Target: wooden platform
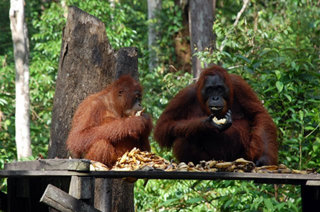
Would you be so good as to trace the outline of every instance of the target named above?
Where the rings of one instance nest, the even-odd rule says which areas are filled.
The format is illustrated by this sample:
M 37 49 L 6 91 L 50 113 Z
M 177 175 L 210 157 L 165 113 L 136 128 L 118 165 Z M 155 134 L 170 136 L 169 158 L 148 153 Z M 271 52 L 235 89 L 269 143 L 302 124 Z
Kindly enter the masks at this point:
M 307 183 L 308 181 L 312 181 L 314 185 L 316 184 L 320 186 L 320 174 L 297 174 L 253 173 L 245 173 L 223 172 L 195 172 L 175 171 L 169 172 L 157 170 L 155 171 L 94 171 L 90 172 L 76 171 L 63 171 L 33 170 L 29 171 L 25 170 L 0 170 L 0 177 L 41 177 L 69 177 L 73 176 L 86 177 L 111 178 L 124 178 L 131 177 L 139 179 L 167 179 L 204 180 L 238 180 L 253 181 L 261 183 L 274 184 L 284 184 L 303 185 Z
M 46 160 L 42 160 L 23 162 L 16 162 L 5 165 L 5 170 L 0 170 L 0 178 L 8 178 L 8 205 L 15 206 L 16 202 L 15 196 L 21 196 L 21 192 L 26 193 L 25 189 L 30 193 L 30 187 L 39 180 L 45 180 L 44 184 L 47 188 L 45 191 L 43 187 L 35 196 L 38 202 L 39 194 L 45 192 L 42 199 L 46 200 L 51 195 L 64 196 L 68 197 L 68 193 L 62 193 L 67 192 L 71 179 L 77 180 L 77 183 L 70 183 L 74 185 L 80 185 L 78 182 L 85 179 L 85 183 L 81 186 L 88 191 L 88 185 L 94 186 L 94 182 L 100 182 L 95 179 L 135 178 L 138 179 L 154 179 L 207 180 L 238 180 L 253 181 L 258 183 L 277 184 L 291 184 L 301 186 L 301 191 L 303 210 L 307 211 L 316 209 L 320 209 L 320 174 L 293 174 L 259 173 L 245 173 L 223 172 L 197 172 L 175 171 L 168 172 L 161 170 L 137 171 L 90 171 L 90 161 L 78 159 L 50 159 Z M 87 199 L 88 205 L 85 205 L 83 201 L 80 201 L 78 205 L 82 205 L 87 208 L 93 205 L 93 197 L 98 195 L 93 187 L 92 196 L 80 192 L 81 188 L 71 191 L 69 187 L 69 196 L 75 196 L 80 197 L 85 194 Z M 23 187 L 27 187 L 26 189 L 20 188 L 22 190 L 17 193 L 17 184 Z M 65 179 L 62 185 L 58 179 Z M 101 194 L 106 193 L 104 190 L 99 190 Z M 55 186 L 46 186 L 53 183 Z M 31 196 L 25 195 L 25 197 L 32 198 Z M 60 204 L 58 208 L 64 208 Z M 11 211 L 18 211 L 19 207 L 17 210 L 8 210 Z M 104 212 L 109 210 L 100 210 Z M 3 198 L 2 202 L 7 198 Z M 94 207 L 90 208 L 94 211 Z M 99 204 L 106 205 L 100 202 Z M 59 190 L 60 186 L 62 190 Z M 68 210 L 72 210 L 70 207 Z M 45 195 L 47 191 L 47 196 Z
M 307 181 L 313 181 L 314 184 L 320 183 L 320 174 L 300 174 L 268 173 L 256 173 L 216 172 L 198 172 L 176 171 L 151 170 L 147 171 L 90 171 L 90 160 L 82 159 L 46 159 L 44 160 L 17 162 L 13 162 L 5 165 L 4 170 L 0 170 L 0 177 L 16 177 L 38 177 L 42 176 L 53 177 L 69 177 L 74 176 L 106 178 L 120 178 L 133 177 L 139 179 L 179 179 L 194 180 L 198 179 L 203 180 L 243 180 L 250 181 L 252 180 L 261 183 L 282 184 L 305 185 Z

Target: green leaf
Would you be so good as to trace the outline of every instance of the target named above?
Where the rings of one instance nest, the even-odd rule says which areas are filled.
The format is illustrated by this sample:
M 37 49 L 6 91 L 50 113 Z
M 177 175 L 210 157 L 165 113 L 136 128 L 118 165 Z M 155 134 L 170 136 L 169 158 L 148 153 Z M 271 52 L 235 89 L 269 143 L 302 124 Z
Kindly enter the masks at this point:
M 281 73 L 278 69 L 277 71 L 276 69 L 275 74 L 277 78 L 278 81 L 281 77 Z
M 264 199 L 264 203 L 266 207 L 268 210 L 269 211 L 273 211 L 273 205 L 270 199 Z
M 276 86 L 279 92 L 281 92 L 282 91 L 284 86 L 282 82 L 281 81 L 277 81 L 276 84 Z
M 238 55 L 236 56 L 248 63 L 250 63 L 250 60 L 246 57 L 242 55 Z
M 290 95 L 286 94 L 283 95 L 289 100 L 290 103 L 292 101 L 292 97 Z
M 196 197 L 194 198 L 189 199 L 185 202 L 192 204 L 200 202 L 204 200 L 202 197 Z
M 226 209 L 230 206 L 233 201 L 233 200 L 231 197 L 224 205 L 225 210 Z
M 302 120 L 304 119 L 304 115 L 302 110 L 300 110 L 299 113 L 299 119 Z
M 168 200 L 163 202 L 158 205 L 162 206 L 166 206 L 170 205 L 175 202 L 180 200 L 176 198 L 171 198 L 173 199 L 168 199 Z

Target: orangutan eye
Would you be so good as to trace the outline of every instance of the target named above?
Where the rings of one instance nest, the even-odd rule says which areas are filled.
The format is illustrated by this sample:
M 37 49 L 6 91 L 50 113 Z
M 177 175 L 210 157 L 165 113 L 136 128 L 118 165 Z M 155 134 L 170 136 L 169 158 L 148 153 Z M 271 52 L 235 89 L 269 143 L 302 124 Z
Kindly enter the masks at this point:
M 214 90 L 215 89 L 211 86 L 209 87 L 207 87 L 205 92 L 208 94 L 208 93 L 212 93 Z

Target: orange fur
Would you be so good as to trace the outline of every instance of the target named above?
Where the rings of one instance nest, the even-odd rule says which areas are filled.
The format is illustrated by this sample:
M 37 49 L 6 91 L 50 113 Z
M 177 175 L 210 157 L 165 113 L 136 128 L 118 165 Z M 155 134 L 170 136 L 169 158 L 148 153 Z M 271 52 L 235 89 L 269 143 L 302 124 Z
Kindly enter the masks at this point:
M 132 108 L 135 100 L 135 92 L 143 92 L 139 83 L 129 76 L 124 76 L 108 86 L 103 90 L 95 94 L 88 96 L 78 107 L 74 115 L 72 123 L 72 127 L 69 133 L 67 141 L 67 147 L 73 158 L 85 158 L 102 162 L 108 166 L 112 166 L 116 162 L 117 158 L 122 156 L 126 151 L 130 151 L 134 146 L 144 151 L 150 151 L 150 146 L 148 138 L 152 128 L 151 118 L 146 113 L 139 116 L 127 116 L 124 112 Z M 121 97 L 119 94 L 121 91 Z
M 218 66 L 214 66 L 203 70 L 197 83 L 191 85 L 181 91 L 172 99 L 159 119 L 155 128 L 154 135 L 157 142 L 163 147 L 173 147 L 173 153 L 178 160 L 187 162 L 192 161 L 196 163 L 202 160 L 223 160 L 227 161 L 234 160 L 240 157 L 255 161 L 259 165 L 276 164 L 278 159 L 278 145 L 276 139 L 276 127 L 266 109 L 265 109 L 255 93 L 247 83 L 240 77 L 233 74 L 229 74 L 222 68 Z M 225 84 L 230 90 L 228 99 L 222 113 L 226 113 L 229 108 L 232 112 L 232 126 L 221 133 L 205 121 L 211 113 L 202 98 L 201 92 L 206 76 L 219 74 L 221 76 Z

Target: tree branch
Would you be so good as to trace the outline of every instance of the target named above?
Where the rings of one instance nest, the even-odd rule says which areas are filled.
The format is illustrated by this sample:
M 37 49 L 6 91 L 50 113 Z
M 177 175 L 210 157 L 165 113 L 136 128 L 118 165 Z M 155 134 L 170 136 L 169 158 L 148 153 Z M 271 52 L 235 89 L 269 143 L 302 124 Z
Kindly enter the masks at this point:
M 243 0 L 243 5 L 241 9 L 238 13 L 235 21 L 233 25 L 235 27 L 238 23 L 240 19 L 241 16 L 247 7 L 249 3 L 250 0 Z

